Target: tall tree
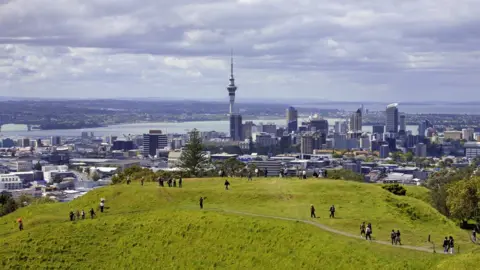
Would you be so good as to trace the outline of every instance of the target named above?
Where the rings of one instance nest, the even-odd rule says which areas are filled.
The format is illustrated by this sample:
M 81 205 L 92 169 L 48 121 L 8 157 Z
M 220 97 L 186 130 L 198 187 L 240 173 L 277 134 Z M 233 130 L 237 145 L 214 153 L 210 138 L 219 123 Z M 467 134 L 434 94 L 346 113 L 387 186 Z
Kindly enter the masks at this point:
M 191 175 L 196 176 L 201 170 L 205 168 L 208 162 L 208 159 L 204 150 L 204 146 L 198 130 L 194 128 L 189 134 L 189 140 L 181 154 L 179 161 L 180 163 L 180 167 L 189 172 Z

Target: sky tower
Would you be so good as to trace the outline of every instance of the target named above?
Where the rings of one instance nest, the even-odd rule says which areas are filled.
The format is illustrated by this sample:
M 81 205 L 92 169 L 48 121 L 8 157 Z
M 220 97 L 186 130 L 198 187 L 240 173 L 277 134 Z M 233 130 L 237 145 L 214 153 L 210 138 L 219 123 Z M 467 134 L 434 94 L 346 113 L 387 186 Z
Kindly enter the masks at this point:
M 230 81 L 229 85 L 227 87 L 227 91 L 228 89 L 230 103 L 229 112 L 231 114 L 235 113 L 234 112 L 235 93 L 237 89 L 237 86 L 235 86 L 235 81 L 233 73 L 233 49 L 231 52 L 231 73 L 229 81 Z

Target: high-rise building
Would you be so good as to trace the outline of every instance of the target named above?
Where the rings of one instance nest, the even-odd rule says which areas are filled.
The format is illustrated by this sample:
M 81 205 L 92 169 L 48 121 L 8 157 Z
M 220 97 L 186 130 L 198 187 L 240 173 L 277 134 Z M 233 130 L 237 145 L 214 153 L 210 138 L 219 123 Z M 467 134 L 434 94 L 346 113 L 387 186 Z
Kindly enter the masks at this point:
M 241 141 L 244 139 L 243 136 L 244 135 L 242 129 L 242 116 L 239 114 L 231 114 L 230 117 L 230 138 L 235 141 Z
M 235 92 L 236 94 L 237 86 L 235 85 L 235 81 L 233 71 L 233 53 L 232 51 L 231 60 L 231 72 L 229 81 L 230 81 L 229 85 L 227 87 L 228 92 L 229 96 L 229 105 L 230 103 L 229 112 L 231 114 L 235 113 L 234 112 Z
M 380 148 L 379 155 L 380 153 L 380 158 L 382 158 L 383 159 L 388 157 L 390 152 L 390 150 L 389 145 L 381 145 Z
M 386 108 L 386 132 L 388 132 L 397 134 L 398 132 L 399 117 L 398 112 L 398 103 L 394 103 L 389 105 Z
M 427 155 L 427 148 L 425 144 L 423 143 L 417 143 L 415 147 L 415 156 L 420 157 L 426 157 Z
M 463 129 L 462 130 L 462 139 L 466 140 L 467 141 L 473 141 L 474 133 L 475 132 L 473 128 L 465 128 Z
M 23 148 L 30 147 L 30 139 L 28 138 L 21 138 L 23 139 L 19 139 L 18 138 L 17 143 L 18 146 Z
M 288 107 L 286 111 L 286 117 L 287 127 L 288 133 L 295 132 L 297 131 L 298 127 L 298 111 L 293 107 Z
M 61 145 L 61 137 L 59 136 L 51 136 L 51 146 L 57 146 Z
M 321 118 L 317 113 L 310 118 L 309 126 L 309 130 L 315 132 L 323 133 L 324 134 L 328 134 L 329 126 L 328 120 Z
M 243 137 L 244 139 L 248 139 L 248 138 L 252 137 L 253 131 L 253 127 L 257 126 L 251 121 L 247 121 L 242 125 Z
M 399 132 L 401 132 L 405 133 L 406 131 L 406 118 L 404 114 L 401 114 L 399 118 Z
M 347 125 L 346 121 L 336 121 L 335 124 L 334 128 L 334 132 L 340 134 L 345 134 L 347 131 Z
M 359 108 L 356 112 L 351 115 L 350 120 L 350 131 L 356 133 L 361 133 L 362 131 L 362 109 Z
M 385 126 L 383 125 L 373 125 L 372 128 L 372 132 L 373 134 L 377 134 L 381 135 L 385 133 Z
M 264 132 L 272 135 L 276 135 L 276 133 L 277 129 L 276 124 L 272 123 L 269 123 L 265 124 L 261 124 L 261 132 Z
M 304 134 L 301 138 L 301 144 L 300 142 L 301 152 L 303 154 L 313 154 L 314 146 L 314 139 L 312 135 L 310 134 Z
M 167 134 L 162 134 L 162 130 L 150 130 L 148 134 L 144 134 L 143 137 L 143 156 L 147 157 L 148 156 L 155 156 L 157 152 L 157 150 L 166 148 L 168 145 L 168 138 Z

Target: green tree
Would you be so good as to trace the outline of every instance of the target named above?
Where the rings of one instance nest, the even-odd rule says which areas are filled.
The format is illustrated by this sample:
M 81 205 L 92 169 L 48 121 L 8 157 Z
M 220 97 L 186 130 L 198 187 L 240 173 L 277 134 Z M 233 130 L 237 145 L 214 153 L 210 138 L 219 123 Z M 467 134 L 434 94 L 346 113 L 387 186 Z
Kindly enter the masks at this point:
M 92 173 L 91 177 L 93 181 L 97 181 L 100 180 L 101 177 L 100 176 L 98 173 L 98 171 L 97 173 L 96 171 Z
M 470 219 L 476 219 L 478 222 L 478 214 L 479 207 L 480 197 L 479 199 L 480 191 L 480 178 L 476 177 L 466 180 L 458 181 L 449 185 L 447 191 L 447 205 L 450 211 L 451 216 L 465 223 Z
M 412 152 L 408 151 L 410 152 L 408 152 L 404 154 L 404 158 L 406 162 L 410 162 L 413 161 L 414 157 Z
M 198 130 L 194 128 L 189 134 L 189 140 L 185 147 L 185 149 L 183 150 L 179 160 L 181 168 L 187 171 L 190 175 L 195 176 L 199 176 L 199 173 L 205 168 L 208 163 L 208 159 L 204 151 L 204 146 Z

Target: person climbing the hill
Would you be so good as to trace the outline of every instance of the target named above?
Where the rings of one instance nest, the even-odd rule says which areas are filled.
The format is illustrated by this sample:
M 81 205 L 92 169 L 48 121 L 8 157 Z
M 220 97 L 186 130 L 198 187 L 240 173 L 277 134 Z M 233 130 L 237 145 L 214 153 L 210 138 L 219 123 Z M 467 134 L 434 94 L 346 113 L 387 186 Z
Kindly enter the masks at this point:
M 474 228 L 472 231 L 472 235 L 471 238 L 472 236 L 472 240 L 475 244 L 476 242 L 476 231 Z
M 365 235 L 365 239 L 368 240 L 372 240 L 371 236 L 372 234 L 372 230 L 370 222 L 367 226 Z
M 179 179 L 179 188 L 182 188 L 183 180 L 181 176 Z
M 452 236 L 449 237 L 449 242 L 450 254 L 454 254 L 454 240 Z
M 397 230 L 396 234 L 395 243 L 399 245 L 403 245 L 401 243 L 401 237 L 400 237 L 401 235 L 399 230 Z
M 224 182 L 225 188 L 227 190 L 229 190 L 229 185 L 231 184 L 227 181 L 229 180 L 225 180 L 225 184 Z
M 333 204 L 330 208 L 330 218 L 335 218 L 335 210 L 336 212 L 335 207 Z
M 19 228 L 19 231 L 22 231 L 23 229 L 23 222 L 21 218 L 17 219 L 17 220 Z
M 396 233 L 392 228 L 391 235 L 391 243 L 392 245 L 396 244 Z
M 80 220 L 80 215 L 81 215 L 79 210 L 76 211 L 76 216 L 77 220 Z
M 204 197 L 200 197 L 199 201 L 200 209 L 203 209 L 203 204 L 205 198 L 206 200 L 206 196 L 204 199 Z
M 100 210 L 103 214 L 104 210 L 104 201 L 101 201 L 100 204 Z
M 314 205 L 312 203 L 310 209 L 311 214 L 311 218 L 316 218 L 315 209 Z
M 448 237 L 445 237 L 444 241 L 443 242 L 444 253 L 447 254 L 449 250 L 449 241 Z
M 82 220 L 86 219 L 85 218 L 85 213 L 83 209 L 81 213 Z
M 365 237 L 366 227 L 365 222 L 363 222 L 360 226 L 360 231 L 361 237 Z

